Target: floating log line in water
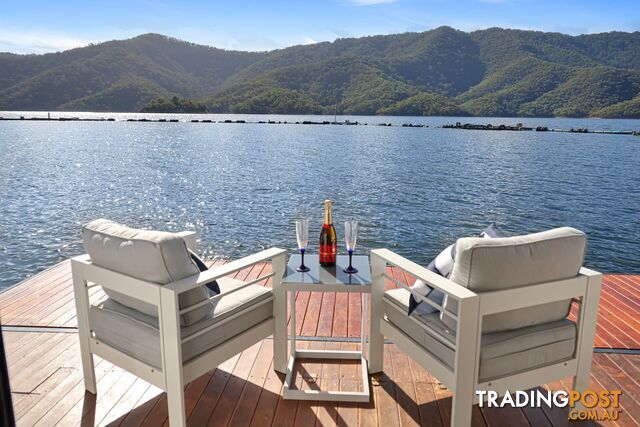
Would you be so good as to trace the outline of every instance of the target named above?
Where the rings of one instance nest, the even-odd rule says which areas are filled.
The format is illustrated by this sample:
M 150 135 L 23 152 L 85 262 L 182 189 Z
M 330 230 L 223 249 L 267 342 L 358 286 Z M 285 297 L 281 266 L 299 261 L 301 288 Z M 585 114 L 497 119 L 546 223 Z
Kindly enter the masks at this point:
M 56 118 L 48 117 L 27 117 L 23 116 L 17 117 L 6 117 L 0 116 L 0 121 L 81 121 L 99 122 L 106 121 L 139 122 L 162 123 L 168 122 L 171 123 L 183 122 L 198 123 L 231 123 L 242 124 L 246 123 L 261 124 L 292 124 L 315 125 L 342 125 L 346 126 L 353 125 L 369 125 L 368 123 L 346 120 L 342 122 L 330 121 L 314 121 L 306 120 L 302 121 L 270 120 L 249 121 L 243 120 L 233 120 L 227 119 L 223 120 L 203 119 L 180 120 L 173 118 L 169 119 L 163 118 L 154 119 L 146 118 L 130 118 L 117 120 L 114 118 L 104 118 L 60 117 Z M 391 126 L 414 127 L 429 127 L 428 125 L 407 123 L 400 125 L 394 125 L 391 123 L 377 123 L 370 126 Z
M 128 122 L 171 123 L 186 122 L 195 123 L 254 124 L 278 124 L 317 125 L 372 126 L 414 128 L 435 128 L 492 131 L 523 131 L 579 133 L 625 135 L 631 135 L 640 136 L 640 131 L 624 130 L 619 131 L 611 130 L 590 130 L 586 128 L 573 128 L 565 129 L 551 128 L 544 126 L 533 127 L 525 126 L 521 123 L 514 125 L 475 124 L 458 122 L 453 124 L 438 126 L 432 126 L 424 124 L 405 123 L 401 124 L 383 123 L 370 123 L 346 120 L 342 122 L 332 121 L 317 121 L 305 120 L 301 121 L 273 120 L 265 120 L 253 121 L 224 119 L 226 120 L 200 119 L 181 120 L 174 118 L 160 118 L 156 119 L 144 118 L 131 118 L 118 120 L 112 117 L 87 118 L 77 117 L 27 117 L 23 116 L 17 117 L 6 117 L 0 116 L 0 121 L 50 121 L 111 122 L 119 121 Z
M 19 120 L 28 121 L 82 121 L 97 122 L 108 121 L 113 122 L 118 121 L 114 118 L 90 118 L 68 117 L 60 117 L 56 118 L 44 117 L 26 117 L 22 116 L 18 117 L 6 117 L 0 116 L 0 121 L 21 121 Z
M 525 126 L 521 123 L 519 123 L 514 126 L 510 125 L 474 124 L 457 122 L 456 124 L 450 125 L 443 125 L 442 128 L 449 129 L 475 130 L 496 131 L 526 131 L 549 132 L 587 133 L 604 134 L 631 135 L 640 136 L 640 131 L 634 131 L 592 130 L 585 128 L 577 128 L 563 129 L 549 128 L 545 126 L 531 127 Z

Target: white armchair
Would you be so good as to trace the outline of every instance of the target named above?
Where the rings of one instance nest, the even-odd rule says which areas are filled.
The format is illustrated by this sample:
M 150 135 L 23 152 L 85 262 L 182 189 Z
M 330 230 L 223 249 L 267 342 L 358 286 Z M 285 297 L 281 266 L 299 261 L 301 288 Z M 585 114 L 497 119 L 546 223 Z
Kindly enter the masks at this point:
M 495 391 L 501 396 L 508 390 L 523 390 L 563 378 L 573 377 L 573 388 L 582 391 L 588 387 L 591 364 L 601 281 L 601 274 L 582 267 L 586 243 L 585 234 L 570 228 L 562 228 L 532 235 L 498 239 L 464 238 L 458 240 L 456 260 L 449 280 L 386 249 L 371 251 L 372 277 L 372 320 L 370 338 L 370 373 L 381 372 L 383 367 L 383 339 L 386 335 L 402 350 L 413 358 L 454 393 L 451 426 L 470 426 L 473 404 L 478 402 L 476 391 Z M 423 316 L 407 315 L 410 293 L 407 286 L 386 273 L 387 264 L 394 266 L 444 292 L 446 298 L 441 305 L 425 297 L 421 303 L 432 305 L 438 312 Z M 567 318 L 571 303 L 575 297 L 581 305 L 576 323 Z M 384 292 L 386 279 L 396 283 L 400 288 Z
M 88 254 L 73 258 L 71 262 L 85 387 L 91 393 L 97 393 L 93 359 L 94 354 L 130 372 L 167 392 L 169 419 L 171 426 L 185 426 L 184 386 L 229 358 L 272 334 L 277 335 L 273 314 L 274 297 L 271 289 L 255 284 L 269 278 L 278 286 L 285 268 L 285 251 L 275 247 L 200 273 L 186 249 L 196 250 L 196 233 L 170 233 L 131 229 L 101 219 L 83 226 L 83 238 Z M 229 275 L 263 261 L 272 261 L 273 272 L 247 282 L 230 279 Z M 104 294 L 98 301 L 90 300 L 89 289 L 101 286 Z M 216 280 L 220 293 L 209 292 L 205 286 Z M 275 346 L 276 355 L 283 350 Z

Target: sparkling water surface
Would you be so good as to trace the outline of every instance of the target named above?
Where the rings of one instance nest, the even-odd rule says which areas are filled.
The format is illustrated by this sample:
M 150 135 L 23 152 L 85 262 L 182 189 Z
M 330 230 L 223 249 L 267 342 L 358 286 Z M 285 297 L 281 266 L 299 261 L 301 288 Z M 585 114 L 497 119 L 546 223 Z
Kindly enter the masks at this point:
M 590 237 L 586 265 L 604 272 L 640 274 L 640 136 L 561 133 L 451 130 L 432 127 L 458 122 L 503 124 L 612 130 L 640 130 L 639 120 L 521 119 L 413 117 L 340 117 L 370 124 L 366 126 L 336 126 L 268 124 L 189 123 L 191 119 L 266 121 L 332 120 L 328 117 L 298 116 L 160 116 L 180 119 L 180 123 L 142 123 L 121 121 L 150 115 L 95 113 L 65 113 L 69 117 L 115 117 L 114 122 L 0 121 L 0 290 L 82 251 L 80 224 L 103 216 L 132 226 L 173 231 L 197 230 L 201 249 L 207 257 L 237 258 L 271 246 L 296 250 L 295 218 L 311 218 L 309 252 L 316 252 L 325 198 L 334 200 L 334 220 L 338 236 L 339 252 L 345 253 L 343 222 L 347 217 L 360 220 L 357 254 L 379 246 L 388 248 L 425 265 L 442 249 L 459 237 L 477 234 L 492 221 L 510 234 L 528 233 L 566 225 L 584 230 Z M 380 127 L 376 123 L 410 123 L 431 125 L 427 128 Z M 0 117 L 44 115 L 40 113 L 0 113 Z

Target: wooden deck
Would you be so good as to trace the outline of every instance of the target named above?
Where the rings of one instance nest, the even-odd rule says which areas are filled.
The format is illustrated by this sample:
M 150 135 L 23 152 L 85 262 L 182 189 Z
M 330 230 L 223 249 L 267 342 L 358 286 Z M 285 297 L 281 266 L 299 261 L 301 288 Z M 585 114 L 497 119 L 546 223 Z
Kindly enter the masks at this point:
M 63 262 L 0 294 L 0 320 L 6 345 L 13 399 L 18 425 L 101 425 L 146 426 L 167 425 L 166 397 L 160 390 L 107 362 L 96 357 L 97 397 L 84 392 L 76 330 L 77 325 L 73 298 L 69 262 Z M 234 357 L 188 385 L 185 391 L 189 425 L 275 425 L 353 425 L 376 426 L 449 425 L 452 395 L 431 376 L 392 344 L 385 345 L 385 372 L 371 379 L 373 399 L 369 404 L 342 404 L 284 401 L 281 396 L 283 377 L 272 370 L 272 342 L 268 339 Z M 593 389 L 623 389 L 620 420 L 610 425 L 640 425 L 640 276 L 608 275 L 604 278 L 599 315 L 591 385 Z M 361 303 L 358 295 L 313 292 L 298 294 L 296 298 L 296 334 L 302 337 L 299 346 L 317 349 L 356 349 L 355 339 L 360 336 Z M 510 425 L 537 426 L 568 425 L 567 415 L 562 409 L 491 409 L 475 407 L 473 423 L 477 426 Z M 300 363 L 297 384 L 301 387 L 328 387 L 349 390 L 358 384 L 359 367 L 351 362 L 336 364 L 316 360 Z M 262 264 L 235 274 L 237 278 L 249 280 L 270 272 L 271 264 Z M 543 386 L 549 389 L 570 389 L 570 380 L 567 379 Z M 389 269 L 396 279 L 411 283 L 412 279 L 399 271 Z M 312 336 L 324 339 L 305 339 Z

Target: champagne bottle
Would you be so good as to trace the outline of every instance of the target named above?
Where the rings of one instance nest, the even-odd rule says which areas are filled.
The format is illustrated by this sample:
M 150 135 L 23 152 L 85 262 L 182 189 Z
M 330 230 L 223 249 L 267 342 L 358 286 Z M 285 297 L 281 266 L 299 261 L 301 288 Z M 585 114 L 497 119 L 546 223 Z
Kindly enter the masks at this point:
M 330 266 L 335 266 L 336 262 L 337 246 L 337 241 L 335 229 L 332 220 L 332 204 L 331 200 L 325 200 L 324 205 L 324 219 L 319 242 L 319 257 L 320 265 L 325 267 Z

